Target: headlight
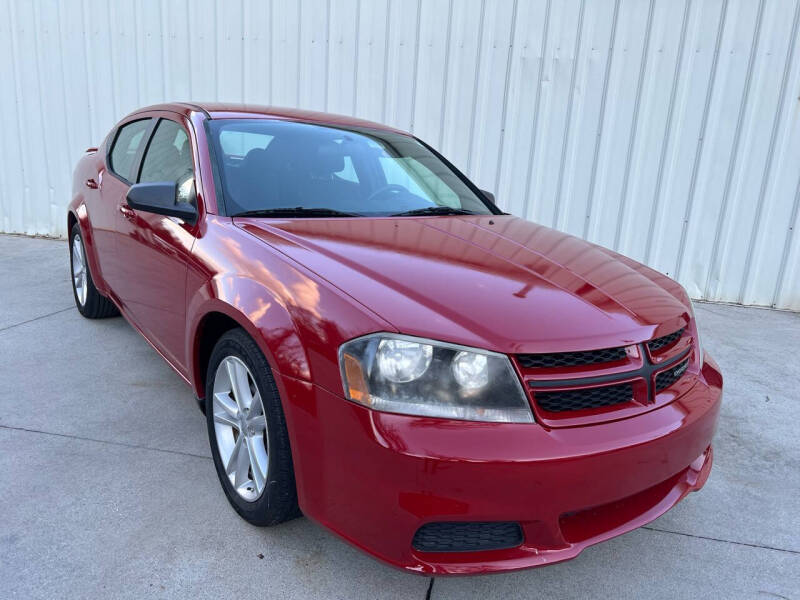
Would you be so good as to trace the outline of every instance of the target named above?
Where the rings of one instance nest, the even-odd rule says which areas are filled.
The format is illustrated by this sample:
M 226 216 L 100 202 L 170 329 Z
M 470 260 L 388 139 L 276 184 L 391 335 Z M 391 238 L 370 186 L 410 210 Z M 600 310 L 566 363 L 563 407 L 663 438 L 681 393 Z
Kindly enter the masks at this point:
M 699 324 L 697 320 L 696 313 L 694 309 L 694 301 L 690 300 L 692 307 L 692 319 L 694 330 L 694 334 L 697 354 L 698 358 L 699 366 L 702 369 L 704 362 L 704 351 L 701 340 L 699 328 Z
M 408 336 L 383 333 L 368 335 L 343 344 L 339 352 L 340 365 L 346 398 L 377 410 L 394 413 L 478 421 L 532 423 L 533 418 L 527 398 L 507 356 L 489 351 Z
M 465 351 L 460 351 L 454 357 L 452 363 L 452 370 L 454 378 L 461 387 L 468 390 L 481 388 L 487 384 L 489 379 L 488 358 L 483 354 Z
M 377 359 L 378 368 L 385 378 L 394 383 L 406 383 L 417 379 L 423 375 L 428 368 L 432 359 L 433 349 L 431 345 L 399 339 L 383 339 L 378 343 Z

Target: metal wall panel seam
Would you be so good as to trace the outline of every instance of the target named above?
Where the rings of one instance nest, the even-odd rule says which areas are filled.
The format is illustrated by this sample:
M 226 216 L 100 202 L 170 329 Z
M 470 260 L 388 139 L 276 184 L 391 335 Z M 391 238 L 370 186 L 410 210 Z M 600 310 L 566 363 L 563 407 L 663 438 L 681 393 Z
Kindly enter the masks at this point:
M 168 69 L 171 64 L 170 59 L 169 37 L 167 27 L 169 22 L 166 13 L 166 3 L 160 3 L 161 20 L 160 25 L 160 46 L 162 61 L 162 88 L 163 92 L 162 97 L 166 98 L 170 96 L 170 88 L 168 83 L 169 79 Z
M 137 75 L 136 80 L 136 86 L 137 106 L 142 106 L 141 95 L 141 88 L 139 74 L 140 65 L 139 56 L 139 20 L 137 6 L 134 4 L 133 16 L 134 34 L 133 34 L 135 54 L 135 71 Z
M 113 35 L 113 26 L 112 11 L 114 7 L 114 2 L 109 2 L 107 6 L 107 24 L 109 33 L 108 40 L 108 51 L 112 61 L 112 64 L 116 64 L 116 54 L 114 50 Z M 110 75 L 112 110 L 113 115 L 118 115 L 116 96 L 115 89 L 116 91 L 114 70 L 113 66 L 110 70 Z
M 361 6 L 361 0 L 356 0 L 356 13 L 354 39 L 353 77 L 353 86 L 352 115 L 357 115 L 358 90 L 358 68 L 359 58 L 360 36 Z
M 528 217 L 530 201 L 530 190 L 533 173 L 533 162 L 535 155 L 535 149 L 538 130 L 539 112 L 541 93 L 542 79 L 546 57 L 546 52 L 549 35 L 549 25 L 552 0 L 547 0 L 543 28 L 543 34 L 540 52 L 540 61 L 537 79 L 536 91 L 533 114 L 533 123 L 531 133 L 531 141 L 527 166 L 527 176 L 523 201 L 522 212 L 523 219 Z
M 681 68 L 684 58 L 686 37 L 692 0 L 685 1 L 678 51 L 674 68 L 666 121 L 663 135 L 653 198 L 653 203 L 649 225 L 644 260 L 644 264 L 649 264 L 655 230 L 656 221 L 661 200 L 664 169 L 667 151 L 671 139 L 672 125 L 676 95 L 681 73 Z
M 191 34 L 190 21 L 187 17 L 184 21 L 186 29 L 186 35 L 189 55 L 187 63 L 189 63 L 188 68 L 187 78 L 189 95 L 190 99 L 194 99 L 193 89 L 193 85 L 192 83 L 193 79 L 191 65 L 191 57 L 193 54 L 193 40 L 194 36 Z M 185 0 L 184 7 L 184 14 L 189 14 L 189 0 Z
M 214 99 L 215 101 L 219 99 L 219 40 L 220 31 L 219 24 L 221 21 L 219 11 L 220 6 L 218 2 L 215 2 L 214 7 L 214 21 L 215 25 L 214 38 Z
M 24 141 L 21 128 L 22 120 L 21 106 L 25 103 L 21 101 L 22 94 L 21 83 L 21 78 L 18 68 L 17 58 L 20 54 L 18 46 L 17 25 L 16 13 L 13 8 L 14 2 L 9 0 L 8 5 L 10 29 L 11 29 L 11 50 L 12 70 L 14 78 L 15 101 L 16 117 L 15 121 L 18 146 L 22 159 L 20 165 L 22 170 L 20 181 L 22 196 L 24 200 L 18 211 L 20 218 L 17 228 L 20 230 L 25 230 L 27 221 L 26 215 L 29 204 L 28 200 L 26 171 L 24 158 L 26 154 Z
M 643 83 L 649 57 L 651 35 L 655 0 L 650 0 L 641 62 L 637 81 L 636 96 L 632 118 L 632 124 L 628 142 L 621 194 L 613 246 L 614 251 L 618 251 L 622 228 L 624 222 L 632 158 L 637 134 Z
M 61 89 L 62 105 L 66 111 L 67 104 L 66 81 L 64 59 L 65 51 L 64 53 L 61 13 L 61 1 L 56 1 L 56 21 L 58 25 L 58 38 L 59 42 L 58 49 L 59 71 L 61 80 Z M 73 142 L 74 136 L 71 132 L 71 128 L 72 120 L 66 117 L 65 122 L 66 141 L 68 149 L 74 149 L 74 144 Z M 72 167 L 70 165 L 63 166 L 68 169 Z M 66 153 L 69 155 L 69 151 Z
M 485 18 L 486 0 L 481 0 L 481 7 L 478 26 L 478 37 L 476 49 L 476 74 L 473 82 L 472 99 L 472 117 L 470 120 L 470 127 L 468 141 L 468 147 L 471 151 L 473 147 L 476 121 L 478 117 L 475 113 L 475 109 L 477 106 L 478 90 L 481 73 L 481 59 L 483 43 Z M 466 171 L 471 173 L 473 152 L 469 151 L 467 158 Z M 516 9 L 517 0 L 514 0 Z M 504 104 L 506 99 L 504 94 Z
M 303 21 L 302 10 L 302 0 L 298 0 L 296 3 L 297 13 L 297 57 L 296 59 L 298 72 L 296 78 L 296 83 L 295 96 L 299 105 L 301 101 L 301 82 L 302 78 L 300 74 L 302 67 L 302 38 L 303 40 L 302 33 L 303 30 L 302 25 Z
M 565 128 L 561 150 L 560 161 L 555 196 L 555 205 L 553 209 L 552 227 L 556 227 L 558 223 L 559 219 L 564 170 L 567 150 L 569 145 L 570 134 L 572 121 L 572 112 L 575 90 L 575 79 L 580 56 L 583 34 L 583 25 L 586 0 L 581 0 L 578 19 L 576 37 L 573 50 L 573 62 L 570 75 L 570 87 L 565 118 Z
M 709 294 L 712 277 L 716 268 L 719 254 L 720 238 L 728 208 L 730 188 L 734 170 L 738 161 L 739 148 L 742 126 L 749 98 L 752 79 L 753 68 L 760 40 L 760 35 L 763 18 L 764 0 L 760 0 L 748 61 L 744 90 L 740 103 L 734 135 L 734 139 L 728 166 L 721 205 L 718 216 L 712 248 L 712 252 L 703 293 L 703 298 L 709 298 Z
M 766 164 L 764 169 L 752 228 L 744 268 L 742 272 L 738 301 L 742 302 L 747 284 L 749 280 L 755 242 L 760 227 L 767 186 L 772 170 L 774 153 L 787 87 L 789 75 L 793 59 L 800 18 L 800 1 L 796 5 L 784 67 L 779 94 L 768 145 Z
M 19 177 L 9 171 L 11 161 L 7 159 L 0 161 L 0 172 L 4 186 L 0 191 L 0 206 L 3 210 L 2 219 L 2 226 L 10 231 L 18 230 L 14 223 L 13 212 L 16 207 L 12 206 L 12 198 L 16 195 L 9 189 L 12 185 L 12 181 L 19 183 Z M 13 26 L 10 16 L 10 0 L 5 0 L 3 7 L 6 14 L 5 24 L 8 28 L 7 34 L 0 39 L 11 48 L 11 52 L 4 52 L 0 57 L 9 68 L 11 81 L 10 86 L 16 90 L 16 62 L 13 57 L 13 46 L 11 42 L 11 30 Z M 9 138 L 13 136 L 1 136 L 0 141 L 0 152 L 3 152 L 3 156 L 13 156 L 7 151 L 10 147 Z M 12 121 L 18 128 L 20 122 L 19 107 L 15 96 L 13 100 L 13 109 L 14 117 Z M 11 93 L 6 96 L 11 103 Z M 24 162 L 20 160 L 20 166 Z
M 518 0 L 514 0 L 512 10 L 511 24 L 504 82 L 500 122 L 501 127 L 498 145 L 498 155 L 496 167 L 494 188 L 491 193 L 497 193 L 500 185 L 502 158 L 503 159 L 508 99 L 510 83 L 511 68 L 516 30 L 516 25 L 518 4 Z M 469 144 L 471 150 L 473 141 L 472 136 L 474 129 L 475 115 L 473 115 L 472 124 L 473 122 Z M 477 82 L 479 77 L 476 73 L 476 82 L 475 91 L 477 95 Z M 481 28 L 483 24 L 483 14 L 481 17 Z M 480 61 L 478 58 L 478 69 L 480 69 Z M 470 151 L 469 158 L 473 155 Z M 478 54 L 480 57 L 480 49 Z
M 86 64 L 87 74 L 87 98 L 89 114 L 93 114 L 94 110 L 94 104 L 92 96 L 92 83 L 95 79 L 90 59 L 91 53 L 89 38 L 85 28 L 87 23 L 85 5 L 85 0 L 82 0 L 80 5 L 81 7 L 81 21 L 83 24 L 84 59 Z M 88 122 L 90 131 L 90 139 L 95 140 L 96 138 L 94 127 L 93 119 L 90 118 Z
M 453 4 L 453 0 L 449 0 L 448 7 L 448 14 L 445 39 L 444 74 L 442 89 L 442 96 L 440 106 L 440 116 L 439 127 L 438 146 L 441 148 L 443 144 L 445 125 L 445 120 L 448 90 L 450 49 L 452 32 Z
M 772 306 L 777 307 L 779 299 L 783 289 L 786 270 L 791 249 L 792 242 L 798 225 L 798 216 L 800 212 L 800 176 L 797 183 L 791 215 L 789 222 L 789 227 L 785 239 L 783 251 L 774 293 L 773 297 Z
M 331 0 L 327 0 L 326 5 L 326 28 L 325 51 L 325 62 L 326 64 L 324 80 L 324 110 L 327 111 L 329 106 L 329 89 L 330 55 L 331 20 Z M 272 4 L 272 0 L 270 0 L 270 7 Z
M 716 80 L 719 53 L 727 16 L 728 0 L 723 0 L 720 16 L 720 23 L 718 28 L 709 81 L 707 88 L 700 130 L 700 136 L 695 154 L 695 159 L 693 164 L 687 203 L 685 211 L 678 252 L 676 259 L 676 265 L 674 271 L 676 280 L 680 281 L 689 222 L 694 202 L 698 172 L 703 153 L 709 110 Z
M 382 122 L 386 123 L 386 114 L 388 86 L 389 47 L 391 20 L 391 6 L 392 0 L 387 0 L 386 8 L 385 25 L 384 50 L 383 83 L 382 81 L 382 101 L 381 118 Z
M 609 36 L 609 50 L 604 70 L 604 79 L 598 118 L 597 132 L 595 137 L 592 163 L 588 188 L 588 193 L 583 231 L 583 238 L 587 240 L 588 236 L 595 191 L 597 170 L 599 159 L 599 151 L 601 143 L 604 123 L 611 68 L 613 61 L 620 2 L 620 0 L 615 0 L 614 10 L 611 29 Z
M 42 69 L 40 53 L 41 44 L 40 37 L 41 21 L 38 2 L 33 4 L 34 28 L 34 61 L 36 73 L 36 81 L 38 89 L 37 98 L 37 102 L 40 114 L 41 124 L 41 131 L 42 155 L 45 174 L 44 179 L 48 195 L 52 194 L 51 170 L 50 165 L 49 152 L 51 145 L 47 143 L 45 130 L 46 128 L 44 120 L 47 113 L 44 109 L 43 101 L 44 91 L 42 80 Z M 38 222 L 42 215 L 36 214 L 35 221 L 37 230 L 50 229 L 49 223 Z M 47 207 L 47 219 L 49 222 L 49 206 L 50 202 L 48 200 Z M 42 203 L 42 199 L 38 199 L 38 203 Z M 36 209 L 36 203 L 32 206 Z
M 410 120 L 410 131 L 413 135 L 416 118 L 415 112 L 416 108 L 416 96 L 418 73 L 420 34 L 422 0 L 418 0 L 417 6 L 415 40 L 414 63 L 411 94 Z
M 246 102 L 249 97 L 248 88 L 249 77 L 247 76 L 250 71 L 251 59 L 249 46 L 245 41 L 248 36 L 248 24 L 251 19 L 250 9 L 251 3 L 241 0 L 241 14 L 242 18 L 241 23 L 242 30 L 241 41 L 241 52 L 242 56 L 241 67 L 241 89 L 240 93 L 242 101 Z M 300 95 L 299 90 L 301 77 L 297 76 L 297 97 L 299 101 Z M 298 68 L 301 64 L 301 58 L 299 55 L 300 44 L 298 44 Z M 297 5 L 299 12 L 303 0 L 298 0 Z M 298 39 L 300 39 L 300 28 L 298 25 Z

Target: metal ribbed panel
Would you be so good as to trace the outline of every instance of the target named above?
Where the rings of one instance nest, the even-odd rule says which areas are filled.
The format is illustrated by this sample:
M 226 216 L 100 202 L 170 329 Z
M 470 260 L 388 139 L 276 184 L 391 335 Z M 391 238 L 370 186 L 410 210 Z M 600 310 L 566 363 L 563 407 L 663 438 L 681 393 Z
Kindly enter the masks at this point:
M 88 0 L 39 0 L 24 3 L 0 0 L 0 128 L 0 231 L 64 235 L 72 166 L 86 147 L 97 144 L 116 120 L 136 107 L 166 100 L 226 100 L 302 107 L 357 115 L 409 129 L 438 147 L 481 186 L 494 191 L 505 210 L 613 248 L 680 280 L 693 297 L 800 309 L 800 78 L 800 0 L 457 0 L 351 0 L 151 2 Z

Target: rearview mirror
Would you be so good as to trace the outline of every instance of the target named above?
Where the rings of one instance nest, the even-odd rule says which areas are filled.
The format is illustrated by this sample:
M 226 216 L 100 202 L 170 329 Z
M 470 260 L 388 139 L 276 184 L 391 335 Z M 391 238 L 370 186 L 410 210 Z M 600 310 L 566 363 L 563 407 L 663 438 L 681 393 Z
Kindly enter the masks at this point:
M 197 219 L 197 208 L 187 201 L 178 200 L 178 186 L 176 182 L 156 182 L 154 183 L 139 183 L 134 185 L 129 189 L 126 197 L 127 203 L 132 209 L 168 216 L 177 217 L 190 224 L 194 224 Z
M 484 190 L 480 190 L 486 199 L 490 201 L 493 205 L 496 205 L 495 197 L 494 194 L 488 191 Z

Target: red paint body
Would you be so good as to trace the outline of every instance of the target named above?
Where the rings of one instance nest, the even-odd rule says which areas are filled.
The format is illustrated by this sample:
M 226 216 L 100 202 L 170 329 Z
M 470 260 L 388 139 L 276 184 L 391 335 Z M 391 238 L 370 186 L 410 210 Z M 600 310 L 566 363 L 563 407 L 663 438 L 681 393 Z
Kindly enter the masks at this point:
M 230 218 L 219 213 L 203 120 L 210 118 L 270 118 L 387 129 L 375 124 L 323 114 L 237 106 L 172 104 L 139 110 L 120 123 L 154 115 L 179 121 L 190 134 L 200 216 L 195 226 L 124 207 L 128 184 L 107 171 L 106 150 L 113 132 L 96 152 L 88 152 L 77 166 L 69 219 L 80 223 L 95 284 L 202 398 L 204 392 L 203 342 L 210 322 L 221 314 L 237 322 L 255 338 L 275 373 L 289 429 L 302 512 L 378 558 L 416 573 L 476 573 L 536 566 L 572 558 L 585 547 L 647 523 L 704 484 L 711 467 L 711 443 L 720 407 L 722 380 L 718 367 L 709 357 L 700 368 L 689 301 L 680 285 L 655 271 L 585 241 L 507 215 L 309 219 Z M 688 374 L 650 401 L 607 408 L 546 414 L 532 401 L 536 424 L 479 423 L 379 413 L 345 400 L 336 352 L 343 342 L 374 331 L 401 332 L 510 354 L 586 350 L 636 344 L 685 327 L 687 331 L 674 348 L 655 362 L 693 348 Z M 526 541 L 518 548 L 485 552 L 438 554 L 417 552 L 410 547 L 413 534 L 424 522 L 447 521 L 520 521 Z M 592 374 L 628 371 L 641 364 L 642 356 L 629 356 L 623 364 L 596 367 Z M 563 368 L 537 373 L 539 379 L 560 378 Z M 524 385 L 534 376 L 512 360 Z

